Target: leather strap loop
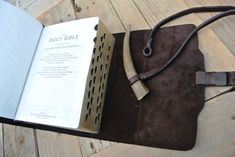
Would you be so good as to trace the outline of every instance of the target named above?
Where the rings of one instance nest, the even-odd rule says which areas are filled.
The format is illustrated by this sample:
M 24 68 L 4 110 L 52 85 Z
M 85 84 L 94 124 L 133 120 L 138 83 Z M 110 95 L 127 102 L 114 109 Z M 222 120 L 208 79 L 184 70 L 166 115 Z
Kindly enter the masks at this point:
M 135 75 L 129 79 L 129 81 L 131 85 L 140 80 L 140 79 L 139 75 Z
M 235 84 L 235 72 L 209 72 L 198 71 L 195 75 L 195 83 L 196 85 L 211 86 L 234 86 Z

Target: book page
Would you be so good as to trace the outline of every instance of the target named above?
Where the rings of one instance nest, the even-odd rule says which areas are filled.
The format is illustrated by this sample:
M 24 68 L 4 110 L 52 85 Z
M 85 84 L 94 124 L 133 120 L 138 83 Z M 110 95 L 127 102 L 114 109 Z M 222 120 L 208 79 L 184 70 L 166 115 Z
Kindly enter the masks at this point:
M 6 117 L 4 118 L 14 119 L 16 112 L 20 99 L 24 86 L 31 64 L 43 27 L 41 23 L 25 12 L 1 0 L 0 3 L 0 58 L 0 93 L 1 97 L 0 102 L 0 117 Z
M 93 40 L 97 34 L 94 28 L 98 23 L 98 18 L 94 18 L 82 19 L 80 20 L 54 25 L 44 28 L 41 38 L 29 75 L 16 116 L 16 120 L 18 120 L 44 124 L 62 127 L 77 128 L 79 123 L 86 82 L 94 46 Z

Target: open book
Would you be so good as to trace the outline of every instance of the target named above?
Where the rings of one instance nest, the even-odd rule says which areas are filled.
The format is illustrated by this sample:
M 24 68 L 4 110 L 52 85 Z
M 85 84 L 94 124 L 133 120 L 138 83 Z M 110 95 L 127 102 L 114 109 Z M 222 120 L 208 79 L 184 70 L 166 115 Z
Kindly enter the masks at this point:
M 3 1 L 0 1 L 0 21 L 1 25 L 0 34 L 0 93 L 1 96 L 0 103 L 0 117 L 26 122 L 42 124 L 59 127 L 75 129 L 90 132 L 98 132 L 99 130 L 102 111 L 109 68 L 114 42 L 114 38 L 99 19 L 98 17 L 83 19 L 44 27 L 41 23 L 26 13 Z

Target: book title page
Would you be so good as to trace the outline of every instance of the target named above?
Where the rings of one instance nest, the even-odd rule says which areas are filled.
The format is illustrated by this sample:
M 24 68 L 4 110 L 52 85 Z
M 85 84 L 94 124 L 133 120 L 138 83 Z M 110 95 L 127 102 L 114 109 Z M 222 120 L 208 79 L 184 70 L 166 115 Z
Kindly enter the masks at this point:
M 30 122 L 74 128 L 78 127 L 78 122 L 79 122 L 85 88 L 86 81 L 91 59 L 94 44 L 93 39 L 96 35 L 96 32 L 93 27 L 98 23 L 98 18 L 89 18 L 82 20 L 74 21 L 55 25 L 47 27 L 44 29 L 29 75 L 22 97 L 16 117 L 17 120 L 30 121 Z

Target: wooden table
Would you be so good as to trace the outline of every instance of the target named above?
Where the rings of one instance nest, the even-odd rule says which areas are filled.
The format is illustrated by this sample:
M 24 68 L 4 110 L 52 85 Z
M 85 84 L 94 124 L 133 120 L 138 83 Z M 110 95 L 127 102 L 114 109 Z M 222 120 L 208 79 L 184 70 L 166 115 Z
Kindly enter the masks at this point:
M 13 126 L 5 124 L 0 124 L 0 156 L 7 156 L 11 157 L 15 156 L 30 157 L 38 156 L 43 157 L 47 156 L 50 157 L 58 156 L 65 157 L 85 157 L 89 156 L 98 157 L 120 157 L 125 156 L 144 157 L 152 157 L 156 156 L 165 157 L 235 157 L 235 92 L 222 96 L 206 103 L 198 119 L 198 133 L 196 145 L 191 151 L 177 151 L 124 144 L 72 136 L 51 132 Z M 36 17 L 46 25 L 87 17 L 95 16 L 99 16 L 113 33 L 125 31 L 128 24 L 132 24 L 133 29 L 147 29 L 152 28 L 162 19 L 174 13 L 189 7 L 208 5 L 235 5 L 235 0 L 212 1 L 210 0 L 179 0 L 175 1 L 169 0 L 49 0 L 45 1 L 41 0 L 6 0 L 27 11 L 32 15 Z M 235 61 L 234 57 L 235 51 L 235 17 L 230 17 L 219 21 L 199 33 L 199 46 L 205 57 L 207 71 L 235 70 Z M 207 18 L 214 14 L 193 14 L 177 20 L 169 25 L 188 23 L 192 23 L 197 25 Z M 206 97 L 208 98 L 226 89 L 227 88 L 206 88 Z

